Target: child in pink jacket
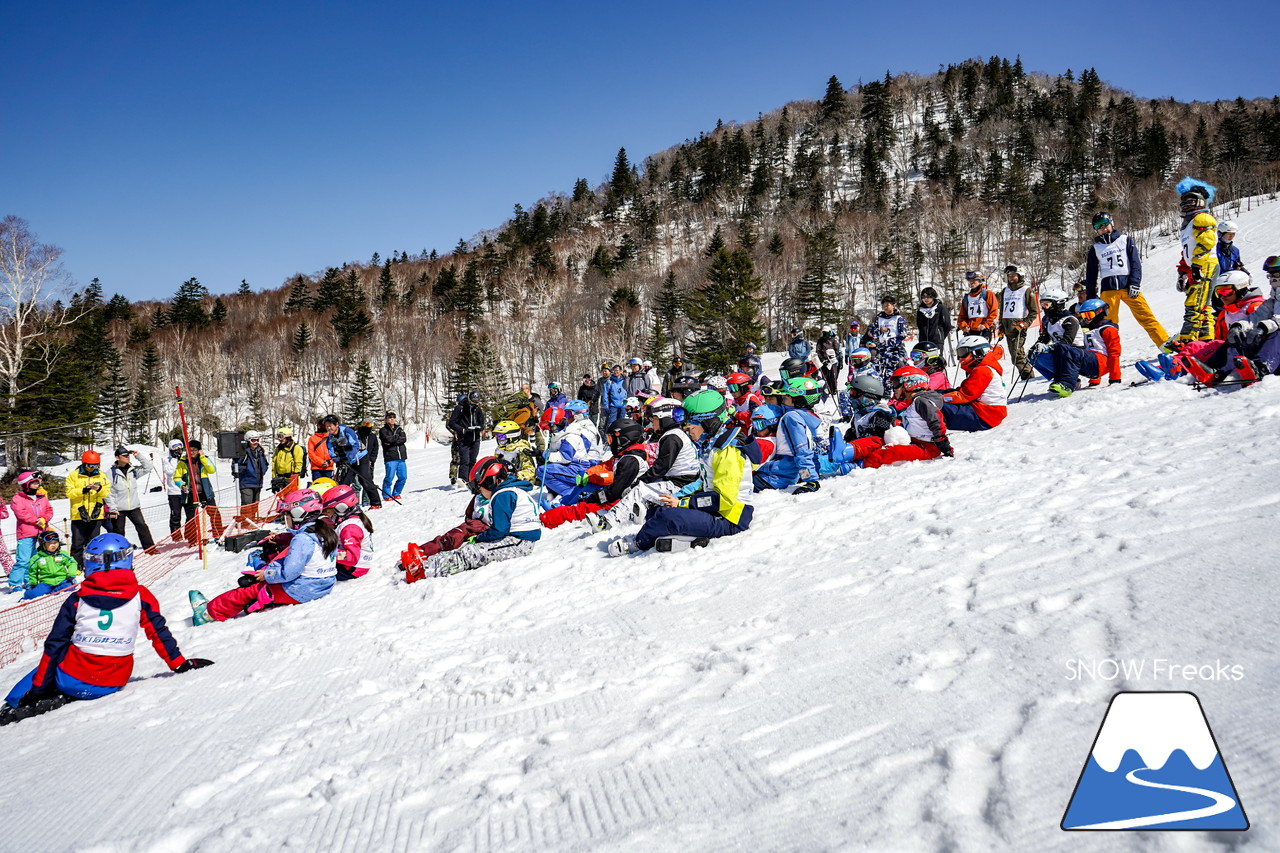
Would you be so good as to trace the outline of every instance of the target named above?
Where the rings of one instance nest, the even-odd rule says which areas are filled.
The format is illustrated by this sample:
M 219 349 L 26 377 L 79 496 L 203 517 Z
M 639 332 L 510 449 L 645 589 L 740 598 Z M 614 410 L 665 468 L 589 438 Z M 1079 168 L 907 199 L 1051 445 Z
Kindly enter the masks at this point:
M 11 507 L 16 520 L 17 550 L 15 563 L 9 573 L 8 584 L 9 591 L 22 591 L 26 584 L 28 566 L 36 550 L 36 538 L 42 532 L 48 529 L 53 512 L 50 502 L 42 489 L 42 479 L 38 472 L 23 472 L 18 475 L 17 482 L 19 489 L 12 498 Z M 6 512 L 0 517 L 8 517 Z
M 361 507 L 359 497 L 352 487 L 343 485 L 332 488 L 326 492 L 323 499 L 324 513 L 333 520 L 339 540 L 339 546 L 336 557 L 337 569 L 337 580 L 342 581 L 361 577 L 367 574 L 372 564 L 372 523 Z

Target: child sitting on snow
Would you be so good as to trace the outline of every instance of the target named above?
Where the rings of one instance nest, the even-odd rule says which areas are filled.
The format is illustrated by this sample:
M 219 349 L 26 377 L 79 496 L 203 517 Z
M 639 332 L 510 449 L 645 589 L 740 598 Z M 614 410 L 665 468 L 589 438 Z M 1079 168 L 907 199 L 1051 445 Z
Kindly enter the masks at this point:
M 520 425 L 511 420 L 504 420 L 495 425 L 493 434 L 497 444 L 497 455 L 505 460 L 517 478 L 530 482 L 535 481 L 539 459 Z
M 361 507 L 358 495 L 352 487 L 340 485 L 328 491 L 322 502 L 325 516 L 335 526 L 339 541 L 339 546 L 336 556 L 337 580 L 344 581 L 364 576 L 372 566 L 372 523 Z
M 479 459 L 470 473 L 468 485 L 475 495 L 468 506 L 464 523 L 427 543 L 410 545 L 402 552 L 400 566 L 406 572 L 406 582 L 412 583 L 425 577 L 441 577 L 478 568 L 491 562 L 529 555 L 542 533 L 531 485 L 524 481 L 512 478 L 504 461 L 493 455 Z
M 39 534 L 37 551 L 29 560 L 26 583 L 28 588 L 24 594 L 24 599 L 30 599 L 72 588 L 74 584 L 74 579 L 80 572 L 79 566 L 69 552 L 61 547 L 60 534 L 55 530 L 49 529 Z
M 555 507 L 540 514 L 540 521 L 548 528 L 554 528 L 568 521 L 588 520 L 596 530 L 608 530 L 620 521 L 609 512 L 649 469 L 643 428 L 629 417 L 614 422 L 608 429 L 609 443 L 614 456 L 607 462 L 590 468 L 584 476 L 588 484 L 601 487 L 594 495 L 588 495 L 571 506 Z

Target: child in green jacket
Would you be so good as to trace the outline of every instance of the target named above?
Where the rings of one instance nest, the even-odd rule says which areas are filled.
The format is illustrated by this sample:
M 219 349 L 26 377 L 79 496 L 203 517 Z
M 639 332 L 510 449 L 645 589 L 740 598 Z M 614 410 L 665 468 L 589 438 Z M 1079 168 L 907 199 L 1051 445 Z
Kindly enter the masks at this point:
M 31 599 L 52 593 L 71 589 L 74 585 L 73 581 L 80 571 L 79 566 L 69 552 L 61 547 L 60 534 L 55 530 L 45 530 L 38 537 L 37 551 L 32 556 L 28 567 L 27 588 L 23 599 Z

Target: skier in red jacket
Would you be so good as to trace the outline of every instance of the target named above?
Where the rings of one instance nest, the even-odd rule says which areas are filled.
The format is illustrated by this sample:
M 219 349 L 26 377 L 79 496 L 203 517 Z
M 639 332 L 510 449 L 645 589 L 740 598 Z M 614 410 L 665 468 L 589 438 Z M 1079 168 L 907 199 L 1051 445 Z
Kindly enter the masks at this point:
M 45 644 L 40 664 L 11 690 L 0 713 L 0 725 L 52 710 L 71 700 L 96 699 L 118 691 L 127 683 L 133 671 L 133 654 L 139 627 L 144 629 L 158 655 L 173 672 L 184 672 L 211 664 L 209 660 L 184 658 L 169 630 L 152 593 L 138 582 L 132 568 L 133 547 L 125 537 L 113 533 L 98 535 L 85 548 L 85 578 L 79 590 L 65 599 Z

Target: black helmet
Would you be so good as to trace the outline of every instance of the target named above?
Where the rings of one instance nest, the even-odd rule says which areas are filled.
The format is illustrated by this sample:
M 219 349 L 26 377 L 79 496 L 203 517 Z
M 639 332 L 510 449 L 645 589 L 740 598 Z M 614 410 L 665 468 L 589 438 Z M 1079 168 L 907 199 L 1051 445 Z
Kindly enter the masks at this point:
M 670 383 L 670 391 L 685 394 L 690 394 L 698 390 L 701 386 L 701 381 L 695 376 L 686 374 L 678 377 Z
M 1183 214 L 1190 214 L 1200 210 L 1206 207 L 1208 198 L 1208 191 L 1204 188 L 1200 186 L 1193 186 L 1181 194 L 1180 199 L 1180 209 Z
M 911 362 L 920 367 L 936 367 L 940 368 L 944 366 L 942 349 L 936 344 L 929 341 L 921 341 L 912 348 L 910 355 Z
M 328 414 L 321 419 L 320 423 L 337 425 L 341 424 L 341 420 L 339 416 L 335 414 Z
M 790 357 L 782 362 L 780 366 L 780 372 L 784 380 L 789 379 L 802 377 L 806 375 L 807 363 L 803 360 L 798 358 Z
M 608 427 L 607 432 L 610 448 L 614 455 L 619 455 L 628 448 L 644 440 L 644 431 L 642 426 L 635 420 L 628 418 L 624 418 L 615 421 Z

